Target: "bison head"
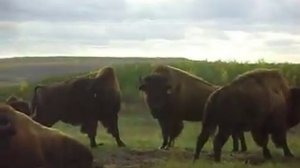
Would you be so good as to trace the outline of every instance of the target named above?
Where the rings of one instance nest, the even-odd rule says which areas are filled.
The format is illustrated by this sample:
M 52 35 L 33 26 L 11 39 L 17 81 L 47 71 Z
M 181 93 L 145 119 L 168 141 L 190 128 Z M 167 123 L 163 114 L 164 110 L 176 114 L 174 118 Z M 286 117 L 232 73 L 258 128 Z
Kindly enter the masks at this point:
M 157 74 L 147 75 L 144 79 L 141 79 L 139 89 L 145 93 L 147 103 L 151 111 L 155 118 L 157 118 L 160 113 L 165 106 L 168 100 L 169 95 L 172 93 L 171 86 L 167 78 L 164 76 Z

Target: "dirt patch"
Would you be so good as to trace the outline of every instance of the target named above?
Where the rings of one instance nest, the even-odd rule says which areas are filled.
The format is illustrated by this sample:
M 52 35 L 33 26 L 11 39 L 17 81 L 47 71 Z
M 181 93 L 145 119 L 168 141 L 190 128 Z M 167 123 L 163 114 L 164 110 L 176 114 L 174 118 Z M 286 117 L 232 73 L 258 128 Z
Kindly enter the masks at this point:
M 269 160 L 266 160 L 263 156 L 261 152 L 239 152 L 235 153 L 229 152 L 223 152 L 221 160 L 222 161 L 230 162 L 239 161 L 248 165 L 252 165 L 254 166 L 261 165 L 267 163 L 295 163 L 299 164 L 300 162 L 300 158 L 296 157 L 292 158 L 283 157 L 281 153 L 274 153 L 272 154 L 273 158 Z M 205 159 L 212 160 L 213 162 L 213 154 L 211 153 L 203 152 L 205 153 L 201 153 L 202 157 Z
M 149 168 L 158 163 L 166 159 L 167 159 L 168 155 L 169 155 L 167 151 L 157 150 L 153 150 L 143 151 L 128 149 L 125 149 L 121 150 L 116 153 L 111 154 L 107 159 L 103 161 L 104 168 Z
M 175 160 L 185 162 L 193 162 L 194 149 L 184 148 L 186 149 L 172 148 L 171 150 L 167 151 L 157 149 L 153 150 L 138 150 L 123 148 L 124 149 L 117 150 L 111 153 L 103 151 L 102 156 L 101 164 L 99 164 L 101 168 L 152 168 L 158 165 L 163 165 L 168 159 Z M 239 161 L 248 165 L 260 165 L 271 162 L 274 163 L 293 163 L 300 164 L 300 158 L 287 158 L 283 157 L 281 153 L 274 153 L 273 159 L 269 160 L 265 160 L 262 155 L 260 151 L 255 152 L 251 152 L 235 153 L 224 151 L 222 154 L 222 162 L 232 162 Z M 201 162 L 202 159 L 206 160 L 210 160 L 214 162 L 212 151 L 202 151 L 200 155 L 200 159 L 196 162 Z

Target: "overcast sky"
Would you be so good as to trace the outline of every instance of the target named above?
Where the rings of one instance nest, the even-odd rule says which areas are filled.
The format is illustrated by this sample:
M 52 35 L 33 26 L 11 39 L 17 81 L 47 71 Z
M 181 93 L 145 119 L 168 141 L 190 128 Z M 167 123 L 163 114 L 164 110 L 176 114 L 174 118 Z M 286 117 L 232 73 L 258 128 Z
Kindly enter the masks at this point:
M 300 62 L 300 0 L 29 0 L 0 0 L 0 57 L 23 56 L 49 56 L 53 55 L 84 56 L 139 56 L 184 57 L 199 60 L 219 60 L 256 61 L 260 59 L 271 62 Z

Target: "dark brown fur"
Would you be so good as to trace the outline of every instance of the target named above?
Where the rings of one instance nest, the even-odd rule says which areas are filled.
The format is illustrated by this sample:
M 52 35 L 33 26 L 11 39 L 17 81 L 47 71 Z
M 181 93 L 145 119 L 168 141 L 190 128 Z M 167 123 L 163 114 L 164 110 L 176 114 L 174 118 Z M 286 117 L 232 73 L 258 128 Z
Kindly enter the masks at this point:
M 283 148 L 285 156 L 292 156 L 292 155 L 287 145 L 286 138 L 287 122 L 286 117 L 288 105 L 289 88 L 286 79 L 277 70 L 259 69 L 242 74 L 229 84 L 217 90 L 211 95 L 207 101 L 204 114 L 202 131 L 198 138 L 195 155 L 195 159 L 197 159 L 202 148 L 207 141 L 211 133 L 213 133 L 218 126 L 218 132 L 214 140 L 214 156 L 216 161 L 220 161 L 222 147 L 227 140 L 229 135 L 236 132 L 247 131 L 251 131 L 254 140 L 259 146 L 263 148 L 263 153 L 265 158 L 271 158 L 271 155 L 267 147 L 268 139 L 268 135 L 272 134 L 272 139 L 276 146 Z
M 0 132 L 1 136 L 0 143 L 0 168 L 36 168 L 40 167 L 47 168 L 91 168 L 93 160 L 93 156 L 89 149 L 71 137 L 57 130 L 45 127 L 32 120 L 32 119 L 25 115 L 16 111 L 8 105 L 0 104 Z
M 211 93 L 219 87 L 214 85 L 213 85 L 196 76 L 171 66 L 160 65 L 155 68 L 152 73 L 144 78 L 141 82 L 140 90 L 145 91 L 145 99 L 151 111 L 152 116 L 157 119 L 160 125 L 162 131 L 163 137 L 162 149 L 167 149 L 173 144 L 175 139 L 180 133 L 183 127 L 183 120 L 190 121 L 201 121 L 202 119 L 203 110 L 206 100 Z M 246 150 L 244 143 L 243 144 L 243 150 Z M 239 147 L 235 144 L 235 150 Z
M 95 148 L 96 144 L 95 140 L 97 129 L 97 124 L 99 120 L 107 130 L 110 133 L 114 136 L 119 146 L 123 146 L 125 145 L 119 137 L 118 122 L 118 113 L 120 109 L 120 105 L 121 101 L 120 96 L 120 90 L 118 82 L 113 69 L 108 67 L 102 69 L 96 76 L 82 77 L 67 81 L 46 86 L 36 86 L 34 96 L 32 102 L 32 107 L 34 111 L 35 115 L 34 119 L 40 123 L 47 126 L 51 126 L 60 120 L 66 123 L 69 123 L 73 125 L 81 125 L 81 131 L 88 134 L 91 146 Z
M 293 87 L 291 88 L 290 89 L 289 105 L 288 118 L 287 116 L 288 122 L 288 127 L 291 128 L 299 124 L 300 120 L 300 87 Z

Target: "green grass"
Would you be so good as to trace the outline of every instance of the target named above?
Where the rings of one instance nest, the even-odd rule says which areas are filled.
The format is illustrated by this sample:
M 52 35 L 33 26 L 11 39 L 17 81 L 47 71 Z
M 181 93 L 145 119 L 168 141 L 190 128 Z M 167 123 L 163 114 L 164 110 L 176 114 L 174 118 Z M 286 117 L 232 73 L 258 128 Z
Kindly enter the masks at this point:
M 199 167 L 203 168 L 208 167 L 218 168 L 229 167 L 260 167 L 264 168 L 273 167 L 297 167 L 300 163 L 300 138 L 297 133 L 290 133 L 288 136 L 289 145 L 296 158 L 292 159 L 286 159 L 283 157 L 281 149 L 276 149 L 272 143 L 269 143 L 269 147 L 273 155 L 273 160 L 264 162 L 260 148 L 255 145 L 249 133 L 246 134 L 247 145 L 249 149 L 247 154 L 235 154 L 231 157 L 232 143 L 231 137 L 223 148 L 222 163 L 215 163 L 208 155 L 212 150 L 212 139 L 206 144 L 200 156 L 199 160 L 193 163 L 193 155 L 196 139 L 199 133 L 201 124 L 197 123 L 185 122 L 185 127 L 182 133 L 176 141 L 175 147 L 168 151 L 162 151 L 157 149 L 161 143 L 161 136 L 160 129 L 156 121 L 150 115 L 146 108 L 144 109 L 138 107 L 135 112 L 126 111 L 121 112 L 119 122 L 121 137 L 128 146 L 124 148 L 118 148 L 112 136 L 106 133 L 103 127 L 99 125 L 98 132 L 97 141 L 104 143 L 104 145 L 92 150 L 96 160 L 107 167 L 127 167 L 136 168 L 140 167 L 151 168 L 195 168 Z M 74 137 L 89 147 L 89 142 L 87 137 L 79 132 L 79 128 L 59 122 L 55 127 Z M 250 164 L 245 164 L 245 160 L 250 160 Z

